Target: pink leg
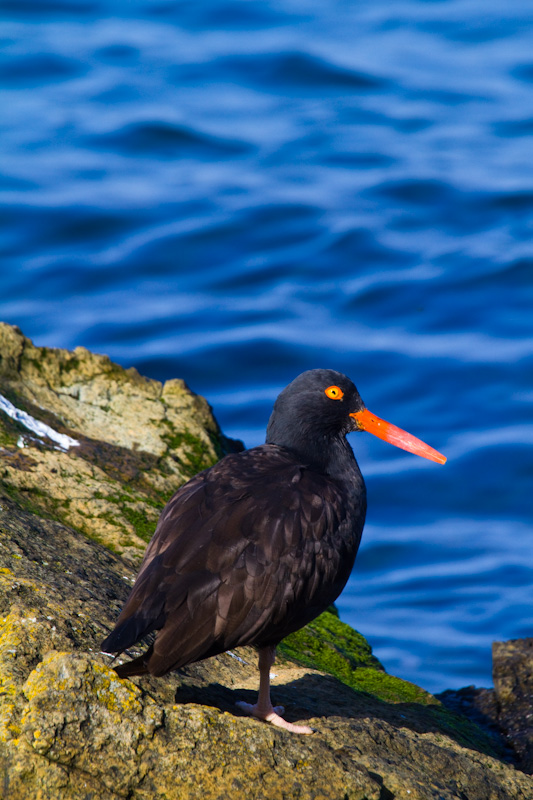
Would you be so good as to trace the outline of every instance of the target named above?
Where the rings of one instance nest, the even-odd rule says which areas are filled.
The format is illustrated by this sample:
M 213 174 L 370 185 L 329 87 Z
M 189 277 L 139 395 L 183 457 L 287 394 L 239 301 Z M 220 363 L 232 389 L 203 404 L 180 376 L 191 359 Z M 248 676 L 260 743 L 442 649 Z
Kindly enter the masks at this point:
M 313 734 L 313 729 L 307 726 L 296 725 L 286 721 L 280 716 L 284 711 L 283 706 L 273 707 L 270 696 L 270 669 L 275 660 L 275 648 L 271 647 L 259 648 L 259 668 L 260 678 L 259 693 L 257 703 L 254 705 L 240 701 L 235 704 L 246 713 L 257 718 L 294 733 L 305 734 Z

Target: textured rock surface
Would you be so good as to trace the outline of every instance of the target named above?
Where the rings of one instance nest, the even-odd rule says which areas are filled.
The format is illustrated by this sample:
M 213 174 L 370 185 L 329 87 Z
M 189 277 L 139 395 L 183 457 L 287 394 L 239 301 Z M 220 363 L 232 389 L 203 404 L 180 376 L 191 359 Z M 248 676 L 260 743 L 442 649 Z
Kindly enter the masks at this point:
M 47 437 L 38 437 L 19 422 L 0 412 L 0 478 L 4 487 L 23 507 L 65 522 L 138 564 L 164 504 L 181 483 L 238 445 L 223 437 L 206 401 L 191 392 L 181 380 L 171 380 L 163 384 L 140 376 L 135 369 L 124 370 L 104 356 L 79 348 L 73 351 L 35 347 L 17 328 L 0 323 L 0 393 L 14 405 L 60 433 L 68 435 L 80 443 L 65 452 Z
M 239 714 L 234 701 L 253 698 L 258 683 L 254 651 L 245 648 L 189 667 L 164 679 L 119 680 L 99 647 L 129 591 L 136 570 L 126 559 L 94 540 L 102 540 L 135 562 L 161 505 L 182 480 L 228 447 L 204 403 L 177 382 L 162 386 L 120 369 L 101 356 L 36 349 L 13 328 L 1 327 L 0 392 L 21 409 L 82 443 L 65 452 L 31 434 L 0 411 L 0 656 L 0 797 L 15 800 L 31 798 L 60 800 L 177 798 L 287 798 L 397 800 L 533 800 L 533 780 L 503 761 L 497 743 L 465 719 L 449 713 L 431 694 L 385 673 L 363 638 L 330 613 L 285 641 L 273 684 L 274 700 L 285 704 L 290 721 L 308 721 L 317 731 L 310 737 L 297 737 Z M 133 523 L 132 508 L 146 521 L 146 529 Z M 166 437 L 165 417 L 172 420 L 173 438 Z M 72 357 L 78 361 L 70 370 L 64 367 Z
M 466 717 L 485 731 L 491 738 L 496 748 L 500 751 L 506 760 L 514 763 L 519 760 L 517 754 L 508 742 L 504 732 L 501 728 L 498 719 L 498 702 L 493 689 L 479 688 L 472 685 L 458 690 L 447 690 L 436 696 L 444 706 L 456 714 Z
M 493 675 L 495 691 L 498 707 L 498 722 L 520 758 L 520 767 L 529 773 L 533 773 L 533 639 L 524 639 L 505 642 L 494 642 L 493 647 Z
M 529 774 L 533 774 L 533 638 L 493 643 L 493 671 L 494 689 L 481 689 L 471 686 L 458 691 L 450 690 L 439 696 L 445 706 L 456 713 L 462 714 L 480 726 L 491 736 L 497 747 L 508 752 L 510 759 L 515 761 L 521 770 Z

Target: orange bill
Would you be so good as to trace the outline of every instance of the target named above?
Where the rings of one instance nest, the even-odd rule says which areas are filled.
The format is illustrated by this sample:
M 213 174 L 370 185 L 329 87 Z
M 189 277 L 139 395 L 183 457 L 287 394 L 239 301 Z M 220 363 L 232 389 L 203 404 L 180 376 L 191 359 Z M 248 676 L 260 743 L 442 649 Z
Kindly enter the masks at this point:
M 447 461 L 446 457 L 420 440 L 403 430 L 379 418 L 366 409 L 350 414 L 357 422 L 359 429 L 364 430 L 400 448 L 438 463 L 443 464 Z

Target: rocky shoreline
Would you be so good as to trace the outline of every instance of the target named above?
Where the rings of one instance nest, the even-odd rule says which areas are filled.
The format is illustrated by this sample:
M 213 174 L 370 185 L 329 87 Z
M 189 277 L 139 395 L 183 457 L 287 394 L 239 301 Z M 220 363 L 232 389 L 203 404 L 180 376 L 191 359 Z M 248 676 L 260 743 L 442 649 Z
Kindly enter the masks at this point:
M 494 649 L 495 690 L 465 689 L 436 696 L 386 673 L 363 637 L 329 612 L 282 644 L 272 695 L 286 706 L 288 720 L 308 720 L 317 732 L 311 737 L 296 737 L 239 714 L 234 701 L 253 697 L 258 682 L 254 651 L 247 648 L 193 665 L 163 679 L 119 680 L 99 646 L 126 597 L 162 506 L 180 484 L 240 444 L 224 438 L 207 403 L 176 379 L 162 385 L 78 347 L 74 352 L 36 347 L 15 327 L 0 324 L 0 424 L 0 779 L 2 799 L 170 798 L 344 798 L 382 800 L 453 800 L 533 800 L 531 699 L 533 641 L 498 643 Z

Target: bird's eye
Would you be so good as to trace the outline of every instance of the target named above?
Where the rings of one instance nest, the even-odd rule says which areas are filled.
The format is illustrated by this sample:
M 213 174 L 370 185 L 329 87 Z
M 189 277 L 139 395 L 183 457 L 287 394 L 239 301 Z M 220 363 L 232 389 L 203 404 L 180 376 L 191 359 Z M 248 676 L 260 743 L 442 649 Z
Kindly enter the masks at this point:
M 338 400 L 342 398 L 344 393 L 338 386 L 334 385 L 325 389 L 325 394 L 331 399 Z

